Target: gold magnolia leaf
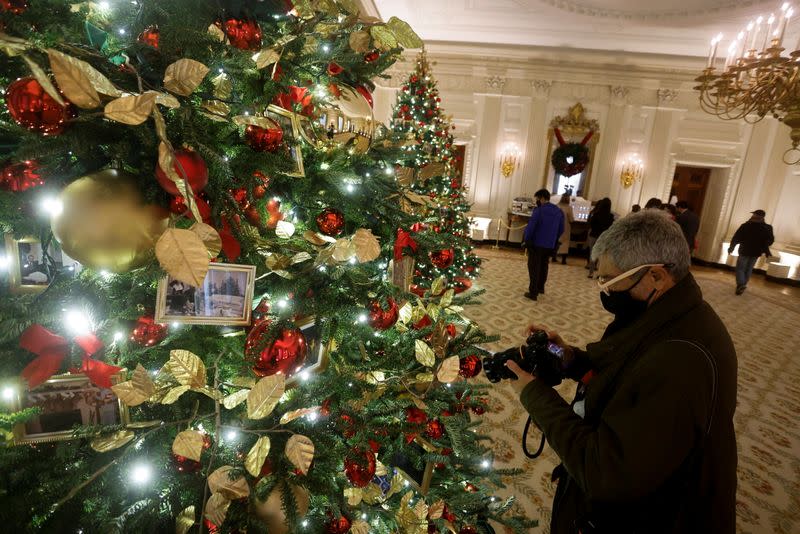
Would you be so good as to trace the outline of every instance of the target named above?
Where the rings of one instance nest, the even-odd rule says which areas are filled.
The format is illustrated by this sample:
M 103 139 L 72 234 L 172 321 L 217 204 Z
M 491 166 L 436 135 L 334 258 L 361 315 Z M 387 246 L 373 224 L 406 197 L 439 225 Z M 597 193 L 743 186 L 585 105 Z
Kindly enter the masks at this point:
M 102 453 L 108 452 L 119 448 L 125 445 L 134 439 L 135 433 L 129 430 L 121 430 L 111 434 L 95 438 L 90 443 L 91 448 L 96 451 Z
M 231 110 L 230 106 L 226 103 L 216 100 L 206 100 L 201 104 L 201 108 L 206 111 L 201 113 L 211 120 L 218 122 L 229 122 L 228 116 Z
M 445 277 L 438 277 L 433 283 L 430 290 L 433 295 L 438 295 L 442 293 L 445 287 Z
M 441 308 L 437 304 L 433 303 L 429 303 L 426 309 L 426 313 L 430 316 L 433 321 L 437 321 L 441 312 Z
M 195 525 L 195 506 L 191 505 L 183 510 L 176 518 L 176 534 L 187 534 L 190 529 Z
M 433 373 L 429 372 L 425 372 L 427 373 L 419 373 L 415 376 L 415 380 L 418 382 L 423 383 L 429 383 L 433 381 L 434 377 Z
M 333 248 L 332 256 L 335 261 L 342 262 L 346 262 L 356 254 L 355 247 L 350 239 L 346 238 L 342 238 L 337 240 Z
M 370 530 L 369 524 L 362 520 L 357 520 L 351 524 L 351 528 L 349 532 L 352 534 L 369 534 Z
M 365 31 L 358 31 L 350 34 L 349 43 L 350 48 L 356 53 L 363 54 L 370 50 L 371 39 L 370 34 Z
M 249 376 L 238 376 L 234 378 L 229 382 L 235 386 L 249 389 L 255 386 L 257 382 L 256 378 Z
M 261 419 L 268 416 L 274 409 L 285 390 L 285 377 L 281 374 L 277 374 L 262 378 L 248 394 L 247 399 L 247 410 L 248 418 L 253 419 Z
M 47 50 L 50 63 L 50 68 L 61 90 L 70 102 L 84 109 L 92 109 L 97 107 L 101 104 L 100 96 L 85 73 L 87 69 L 95 70 L 87 63 L 52 49 Z M 97 75 L 102 76 L 99 72 L 95 71 Z
M 237 115 L 231 119 L 237 126 L 247 126 L 251 125 L 266 129 L 271 128 L 275 128 L 276 124 L 273 120 L 266 117 L 254 115 Z
M 376 47 L 383 51 L 387 51 L 393 48 L 397 47 L 397 41 L 394 35 L 390 29 L 383 25 L 377 25 L 370 28 L 370 33 L 375 42 Z
M 150 421 L 131 422 L 125 425 L 127 429 L 140 429 L 153 427 L 161 425 L 163 422 L 159 420 L 152 420 Z
M 204 443 L 204 439 L 202 434 L 195 430 L 188 429 L 177 434 L 172 445 L 172 452 L 177 455 L 199 462 L 201 457 Z
M 360 10 L 355 0 L 338 0 L 338 3 L 344 10 L 352 15 L 357 15 L 360 11 Z
M 433 367 L 436 361 L 434 352 L 430 346 L 424 341 L 418 338 L 415 342 L 415 356 L 418 362 L 427 367 Z
M 182 385 L 171 388 L 160 400 L 160 404 L 169 405 L 175 403 L 183 394 L 191 389 L 191 386 L 187 385 Z
M 387 467 L 382 462 L 378 461 L 376 461 L 376 466 L 375 475 L 379 477 L 382 477 L 387 475 Z
M 352 241 L 358 261 L 362 263 L 368 262 L 377 259 L 380 255 L 380 245 L 377 237 L 373 235 L 371 229 L 357 229 L 353 237 Z
M 248 453 L 244 463 L 246 470 L 254 477 L 258 477 L 260 474 L 265 461 L 269 453 L 271 443 L 269 437 L 263 436 L 258 439 Z
M 218 75 L 211 79 L 212 85 L 214 86 L 213 95 L 216 99 L 226 100 L 230 98 L 233 90 L 233 85 L 231 79 L 224 73 L 219 73 Z
M 216 401 L 221 402 L 225 396 L 221 392 L 208 387 L 204 387 L 195 390 L 203 394 Z
M 380 487 L 377 484 L 371 483 L 363 489 L 362 493 L 364 502 L 373 505 L 383 501 L 384 497 L 383 493 Z
M 408 23 L 399 18 L 392 16 L 386 24 L 396 38 L 397 42 L 401 46 L 405 48 L 422 48 L 424 44 L 420 37 L 414 31 Z
M 322 238 L 321 234 L 310 230 L 306 230 L 303 234 L 304 239 L 309 242 L 315 245 L 320 246 L 325 246 L 328 242 Z
M 209 268 L 209 252 L 200 237 L 190 230 L 172 228 L 168 228 L 157 241 L 155 249 L 157 258 L 162 268 L 173 278 L 196 287 L 201 286 Z
M 406 479 L 401 474 L 397 473 L 393 477 L 391 481 L 389 489 L 386 496 L 388 498 L 404 489 L 406 485 Z
M 443 515 L 445 504 L 444 500 L 440 499 L 435 502 L 429 507 L 428 518 L 432 520 L 440 519 Z
M 437 322 L 431 335 L 431 342 L 435 355 L 442 358 L 446 356 L 450 338 L 447 329 L 447 324 L 443 319 Z
M 441 162 L 431 162 L 420 169 L 418 175 L 419 179 L 426 181 L 434 177 L 443 175 L 445 171 L 445 164 Z
M 458 356 L 452 356 L 452 357 L 445 359 L 440 366 L 437 372 L 437 377 L 440 382 L 445 383 L 450 383 L 455 381 L 459 377 L 460 364 L 460 360 Z
M 452 302 L 454 295 L 454 289 L 448 289 L 443 295 L 439 302 L 439 306 L 443 308 L 447 308 Z
M 395 175 L 397 180 L 402 186 L 409 187 L 414 183 L 415 179 L 415 169 L 408 167 L 401 167 L 395 170 Z
M 231 500 L 220 493 L 213 493 L 206 503 L 205 508 L 205 518 L 213 524 L 218 526 L 224 523 Z
M 277 63 L 280 59 L 281 55 L 275 48 L 266 48 L 257 52 L 252 56 L 252 60 L 256 63 L 256 68 L 259 70 L 263 69 L 270 65 Z
M 286 269 L 292 265 L 292 260 L 287 256 L 280 254 L 272 253 L 268 253 L 266 258 L 265 263 L 268 268 L 273 271 L 280 271 Z
M 117 397 L 124 403 L 129 406 L 137 406 L 148 400 L 150 396 L 146 396 L 139 390 L 135 387 L 132 380 L 131 380 L 117 384 L 112 385 L 112 390 Z
M 34 61 L 26 55 L 22 54 L 22 58 L 28 66 L 34 76 L 46 93 L 54 99 L 57 103 L 63 107 L 67 106 L 66 104 L 58 90 L 57 90 L 44 70 Z
M 154 92 L 156 96 L 156 104 L 164 106 L 171 109 L 176 109 L 180 107 L 180 103 L 176 97 L 170 94 L 161 92 Z
M 408 300 L 400 307 L 399 314 L 399 321 L 404 324 L 407 324 L 412 318 L 412 305 Z
M 0 49 L 4 51 L 8 56 L 13 57 L 19 55 L 27 49 L 29 45 L 26 40 L 19 38 L 10 36 L 6 33 L 0 32 Z
M 183 96 L 190 96 L 194 91 L 202 82 L 209 70 L 205 65 L 197 61 L 191 59 L 183 58 L 169 65 L 166 69 L 164 77 L 164 88 L 173 93 Z
M 219 468 L 209 475 L 207 481 L 210 490 L 214 493 L 222 494 L 225 498 L 233 500 L 250 496 L 250 487 L 243 475 L 230 479 L 230 473 L 234 468 L 231 466 L 227 465 Z
M 249 389 L 242 389 L 234 393 L 225 397 L 223 401 L 223 406 L 228 409 L 232 409 L 236 407 L 246 400 L 248 395 L 250 391 Z
M 199 236 L 206 248 L 210 257 L 213 258 L 217 256 L 221 250 L 222 245 L 221 238 L 216 229 L 209 225 L 201 222 L 197 222 L 189 229 Z
M 295 230 L 295 225 L 290 222 L 281 220 L 277 222 L 276 229 L 276 236 L 286 239 L 290 238 L 294 234 Z
M 187 350 L 171 350 L 168 364 L 170 372 L 180 384 L 189 386 L 198 389 L 205 387 L 207 381 L 206 370 L 204 363 L 198 356 Z
M 141 364 L 138 363 L 131 380 L 135 389 L 140 391 L 149 398 L 155 392 L 155 385 L 150 374 Z
M 104 114 L 106 118 L 125 124 L 132 125 L 139 125 L 146 121 L 151 114 L 155 104 L 156 98 L 156 94 L 152 92 L 140 95 L 124 96 L 111 101 L 104 107 Z
M 214 38 L 224 43 L 227 39 L 227 37 L 221 28 L 217 25 L 213 23 L 209 25 L 207 32 Z
M 306 475 L 314 457 L 315 449 L 313 442 L 306 436 L 295 434 L 290 437 L 286 444 L 285 455 L 294 466 L 304 475 Z
M 346 500 L 349 505 L 354 507 L 361 503 L 362 499 L 362 488 L 347 487 L 349 488 L 345 488 L 343 493 Z
M 314 407 L 298 409 L 283 414 L 280 419 L 280 424 L 286 424 L 292 421 L 318 411 L 320 407 L 315 405 Z
M 423 499 L 419 499 L 414 506 L 413 511 L 419 520 L 422 521 L 426 519 L 428 512 L 428 507 Z
M 314 259 L 309 253 L 305 252 L 300 252 L 291 257 L 291 262 L 293 265 Z

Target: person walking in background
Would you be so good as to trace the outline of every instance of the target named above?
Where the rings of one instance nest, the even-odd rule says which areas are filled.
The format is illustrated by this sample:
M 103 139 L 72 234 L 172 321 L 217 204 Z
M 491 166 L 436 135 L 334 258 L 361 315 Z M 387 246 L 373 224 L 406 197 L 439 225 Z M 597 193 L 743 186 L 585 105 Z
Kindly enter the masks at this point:
M 591 259 L 591 251 L 594 244 L 600 236 L 604 232 L 613 224 L 614 218 L 611 210 L 612 206 L 610 199 L 606 197 L 598 201 L 589 214 L 587 222 L 590 228 L 587 244 L 588 248 L 588 254 L 586 267 L 589 271 L 588 277 L 592 279 L 596 265 Z
M 682 200 L 677 202 L 676 206 L 678 213 L 676 220 L 686 238 L 690 253 L 695 249 L 695 239 L 698 232 L 700 223 L 698 215 L 691 210 L 687 202 Z
M 524 296 L 532 300 L 537 300 L 538 294 L 543 293 L 548 274 L 549 260 L 555 250 L 558 237 L 564 232 L 565 220 L 564 214 L 561 209 L 549 202 L 551 193 L 546 189 L 541 189 L 535 193 L 536 207 L 533 211 L 529 222 L 524 232 L 523 241 L 528 250 L 529 291 Z
M 570 202 L 571 196 L 566 193 L 561 195 L 558 206 L 564 214 L 564 229 L 558 241 L 559 245 L 553 256 L 553 262 L 557 262 L 557 256 L 561 254 L 562 260 L 561 264 L 566 265 L 566 261 L 569 251 L 571 236 L 571 223 L 574 222 L 574 217 L 572 207 Z
M 774 240 L 773 227 L 765 222 L 766 211 L 759 209 L 752 212 L 752 217 L 738 228 L 731 240 L 728 250 L 729 254 L 733 253 L 735 246 L 739 245 L 738 257 L 736 267 L 736 295 L 740 295 L 745 291 L 755 265 L 760 256 L 764 254 L 771 256 L 769 246 L 773 244 Z
M 631 212 L 634 213 L 641 211 L 642 207 L 638 204 L 634 204 L 632 207 Z
M 663 202 L 658 198 L 652 197 L 654 198 L 649 199 L 646 204 L 645 203 L 644 209 L 662 209 L 663 207 Z

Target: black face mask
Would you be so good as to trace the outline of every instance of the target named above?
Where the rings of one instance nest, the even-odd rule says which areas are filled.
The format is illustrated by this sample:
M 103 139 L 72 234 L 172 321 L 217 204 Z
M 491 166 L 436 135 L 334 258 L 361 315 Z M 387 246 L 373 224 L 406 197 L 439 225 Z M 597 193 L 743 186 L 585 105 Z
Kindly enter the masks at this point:
M 628 289 L 623 291 L 613 291 L 608 294 L 601 292 L 600 296 L 603 307 L 615 316 L 615 321 L 619 324 L 628 324 L 634 321 L 646 311 L 649 303 L 656 291 L 654 288 L 645 301 L 634 299 L 630 293 L 644 278 L 644 276 L 632 286 Z

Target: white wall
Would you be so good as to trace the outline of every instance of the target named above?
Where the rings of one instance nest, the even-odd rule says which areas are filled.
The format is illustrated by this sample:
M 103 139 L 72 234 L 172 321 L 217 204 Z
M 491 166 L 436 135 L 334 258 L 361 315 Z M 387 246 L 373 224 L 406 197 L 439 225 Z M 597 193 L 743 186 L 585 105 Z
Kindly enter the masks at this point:
M 444 110 L 453 117 L 457 142 L 467 144 L 466 182 L 475 215 L 503 220 L 513 197 L 530 195 L 544 184 L 548 162 L 547 137 L 550 120 L 581 101 L 589 118 L 599 121 L 600 131 L 588 196 L 591 200 L 609 196 L 616 212 L 627 213 L 633 203 L 644 204 L 651 196 L 666 200 L 676 165 L 711 167 L 712 173 L 701 223 L 699 258 L 711 261 L 725 261 L 720 256 L 721 243 L 727 241 L 752 210 L 764 209 L 777 237 L 774 250 L 800 254 L 800 169 L 783 164 L 781 157 L 789 145 L 789 128 L 770 117 L 754 125 L 739 121 L 725 121 L 701 111 L 693 79 L 702 67 L 695 59 L 607 52 L 499 47 L 472 47 L 433 43 L 428 52 L 440 89 Z M 397 88 L 403 83 L 412 67 L 413 53 L 393 67 L 390 81 L 379 80 L 375 96 L 376 118 L 388 123 Z M 514 142 L 524 152 L 518 170 L 509 178 L 501 177 L 497 155 L 505 142 Z M 618 180 L 623 159 L 634 152 L 645 162 L 644 179 L 625 189 Z M 493 222 L 488 235 L 495 238 L 498 225 Z

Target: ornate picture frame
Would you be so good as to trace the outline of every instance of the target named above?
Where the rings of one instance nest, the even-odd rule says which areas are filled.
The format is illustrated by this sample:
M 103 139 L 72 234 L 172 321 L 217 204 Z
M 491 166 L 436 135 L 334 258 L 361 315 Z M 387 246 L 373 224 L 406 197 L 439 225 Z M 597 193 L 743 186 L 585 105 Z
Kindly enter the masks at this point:
M 12 234 L 8 233 L 5 236 L 5 247 L 8 264 L 10 291 L 14 293 L 27 293 L 44 291 L 52 281 L 51 277 L 53 273 L 49 272 L 44 252 L 39 239 L 34 237 L 26 237 L 15 240 Z M 59 270 L 65 267 L 72 267 L 73 272 L 80 270 L 80 264 L 63 253 L 54 239 L 48 246 L 47 254 L 52 260 L 52 266 Z
M 299 118 L 297 114 L 271 103 L 264 112 L 265 117 L 273 120 L 279 124 L 283 132 L 284 142 L 294 164 L 294 169 L 286 173 L 288 176 L 304 177 L 305 173 L 302 153 L 300 141 L 301 137 L 301 127 Z
M 13 432 L 15 445 L 58 441 L 72 439 L 74 424 L 87 425 L 111 425 L 118 424 L 127 425 L 130 421 L 128 406 L 117 397 L 111 389 L 104 389 L 92 383 L 86 375 L 80 374 L 56 375 L 34 389 L 19 391 L 14 400 L 12 410 L 17 410 L 37 406 L 43 409 L 43 413 L 24 423 L 15 425 Z M 119 373 L 112 377 L 112 383 L 117 384 L 123 380 Z
M 202 286 L 194 287 L 166 276 L 159 282 L 154 319 L 156 323 L 170 323 L 243 326 L 249 325 L 251 321 L 256 266 L 218 263 L 211 263 Z

